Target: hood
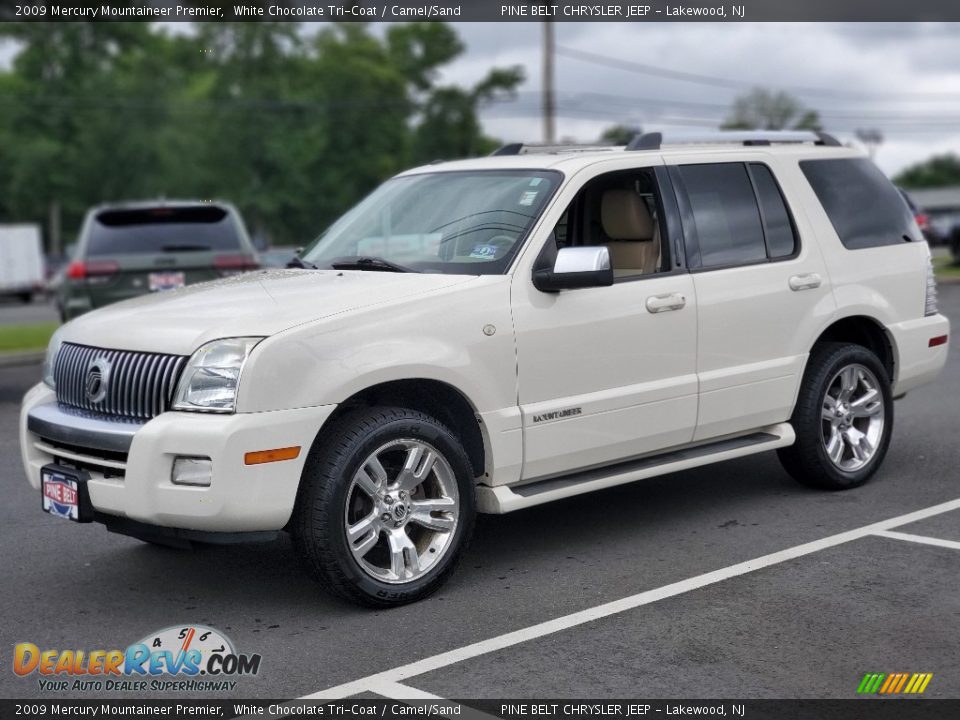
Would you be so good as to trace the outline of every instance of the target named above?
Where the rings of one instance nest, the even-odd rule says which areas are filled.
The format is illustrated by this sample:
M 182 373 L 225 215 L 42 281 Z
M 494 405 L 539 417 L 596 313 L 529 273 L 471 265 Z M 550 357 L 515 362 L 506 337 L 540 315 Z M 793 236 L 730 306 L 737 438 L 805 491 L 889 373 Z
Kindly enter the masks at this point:
M 84 315 L 64 326 L 64 341 L 107 348 L 188 355 L 205 342 L 219 338 L 245 336 L 269 336 L 298 325 L 355 310 L 393 302 L 475 280 L 476 276 L 365 271 L 277 269 L 260 271 L 190 286 L 179 290 L 148 295 L 106 307 Z

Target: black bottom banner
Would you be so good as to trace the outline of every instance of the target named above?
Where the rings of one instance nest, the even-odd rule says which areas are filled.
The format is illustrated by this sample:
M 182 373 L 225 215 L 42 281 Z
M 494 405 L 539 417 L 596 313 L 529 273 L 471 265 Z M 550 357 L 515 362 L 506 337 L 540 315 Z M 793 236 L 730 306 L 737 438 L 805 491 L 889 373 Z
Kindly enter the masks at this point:
M 662 700 L 640 699 L 618 700 L 443 700 L 397 700 L 358 698 L 335 700 L 90 700 L 0 700 L 0 720 L 19 718 L 105 718 L 138 717 L 181 719 L 214 718 L 319 718 L 417 718 L 421 717 L 518 720 L 532 718 L 539 720 L 594 718 L 605 720 L 624 718 L 669 718 L 714 717 L 789 720 L 941 720 L 945 718 L 960 718 L 960 700 L 866 698 L 843 700 L 703 700 Z

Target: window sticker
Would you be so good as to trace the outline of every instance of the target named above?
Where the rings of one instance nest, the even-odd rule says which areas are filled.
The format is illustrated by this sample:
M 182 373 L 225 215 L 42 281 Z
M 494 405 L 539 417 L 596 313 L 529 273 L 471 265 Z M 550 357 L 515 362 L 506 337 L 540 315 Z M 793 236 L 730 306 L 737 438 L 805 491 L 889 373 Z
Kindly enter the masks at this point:
M 473 249 L 469 255 L 469 257 L 473 259 L 490 260 L 495 259 L 499 248 L 495 245 L 483 244 L 477 244 Z
M 531 187 L 535 187 L 539 185 L 542 181 L 543 179 L 539 177 L 535 177 L 530 180 L 529 185 Z
M 521 196 L 520 200 L 518 201 L 518 205 L 523 206 L 531 206 L 534 202 L 539 193 L 536 191 L 525 191 Z

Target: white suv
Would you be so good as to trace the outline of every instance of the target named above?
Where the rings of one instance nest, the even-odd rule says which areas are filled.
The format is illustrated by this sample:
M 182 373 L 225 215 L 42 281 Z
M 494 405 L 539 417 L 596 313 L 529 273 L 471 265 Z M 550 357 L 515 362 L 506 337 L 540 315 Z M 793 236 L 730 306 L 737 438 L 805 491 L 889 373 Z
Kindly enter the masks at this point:
M 91 313 L 64 326 L 51 341 L 42 381 L 24 397 L 21 422 L 22 463 L 47 512 L 154 542 L 176 544 L 264 539 L 287 529 L 310 571 L 329 588 L 356 602 L 387 607 L 421 598 L 447 580 L 471 533 L 476 512 L 503 513 L 669 472 L 776 449 L 788 472 L 804 484 L 835 490 L 859 486 L 877 471 L 890 442 L 894 398 L 935 377 L 946 361 L 949 324 L 937 311 L 929 250 L 900 194 L 870 161 L 822 133 L 740 133 L 676 139 L 648 132 L 624 148 L 503 148 L 491 157 L 419 167 L 386 182 L 303 251 L 297 268 L 257 272 L 129 301 Z

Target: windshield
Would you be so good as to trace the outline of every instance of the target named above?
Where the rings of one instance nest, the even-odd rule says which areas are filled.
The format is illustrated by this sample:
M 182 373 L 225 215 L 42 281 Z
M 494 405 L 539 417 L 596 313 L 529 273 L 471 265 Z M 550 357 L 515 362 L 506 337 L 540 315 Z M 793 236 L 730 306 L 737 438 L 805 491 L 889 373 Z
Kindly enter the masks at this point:
M 558 172 L 497 170 L 422 174 L 396 178 L 385 183 L 338 221 L 301 254 L 306 262 L 325 269 L 363 258 L 374 258 L 421 272 L 456 274 L 494 274 L 504 272 L 534 222 L 559 184 L 561 177 Z M 359 268 L 380 269 L 379 265 L 368 264 Z

